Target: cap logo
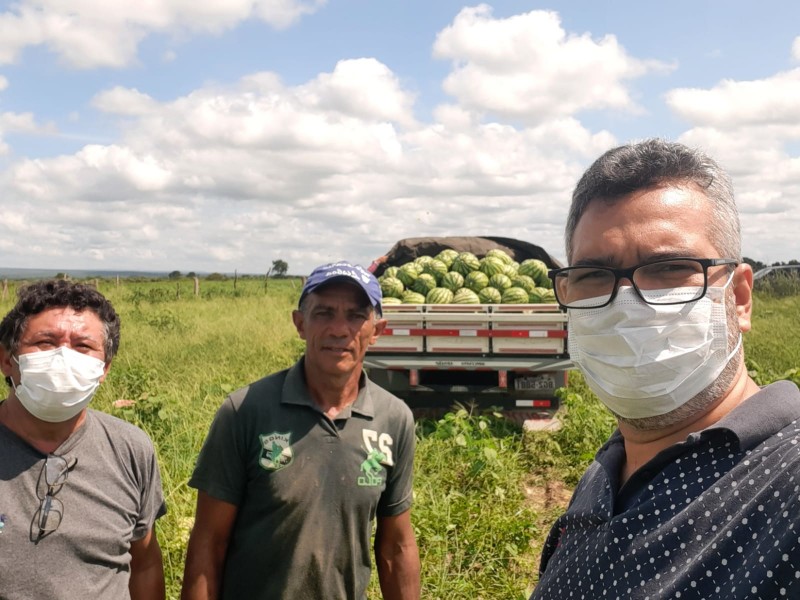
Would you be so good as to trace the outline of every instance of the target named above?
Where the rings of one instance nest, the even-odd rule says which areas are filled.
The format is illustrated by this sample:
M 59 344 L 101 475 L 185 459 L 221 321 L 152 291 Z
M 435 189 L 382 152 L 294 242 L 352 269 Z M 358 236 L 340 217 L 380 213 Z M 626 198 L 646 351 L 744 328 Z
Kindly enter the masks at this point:
M 345 261 L 318 266 L 308 278 L 301 293 L 301 299 L 330 279 L 344 277 L 352 280 L 358 284 L 367 295 L 372 306 L 380 313 L 382 295 L 379 283 L 373 275 L 362 267 Z

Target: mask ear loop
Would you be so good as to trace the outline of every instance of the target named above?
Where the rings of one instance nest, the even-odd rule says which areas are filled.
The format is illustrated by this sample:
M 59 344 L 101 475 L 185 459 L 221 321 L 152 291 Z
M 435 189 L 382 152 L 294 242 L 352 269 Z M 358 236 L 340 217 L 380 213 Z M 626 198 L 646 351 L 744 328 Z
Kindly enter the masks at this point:
M 710 299 L 713 301 L 723 300 L 728 287 L 730 285 L 735 274 L 735 269 L 730 271 L 730 273 L 723 286 L 708 286 L 706 294 L 709 295 Z M 714 291 L 713 298 L 710 293 L 713 289 Z
M 17 386 L 14 382 L 12 377 L 10 375 L 6 377 L 7 382 L 9 382 L 14 391 L 16 397 L 17 390 Z M 18 357 L 16 357 L 12 355 L 11 359 L 15 362 L 17 363 L 19 372 L 20 372 L 20 385 L 21 383 L 21 378 L 22 374 L 20 369 L 19 368 L 20 365 Z

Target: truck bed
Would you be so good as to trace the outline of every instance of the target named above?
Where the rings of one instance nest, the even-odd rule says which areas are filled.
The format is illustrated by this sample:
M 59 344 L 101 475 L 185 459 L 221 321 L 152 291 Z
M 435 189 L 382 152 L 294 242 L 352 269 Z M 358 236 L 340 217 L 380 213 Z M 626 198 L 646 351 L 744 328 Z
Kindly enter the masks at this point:
M 386 330 L 367 351 L 364 364 L 372 380 L 404 400 L 419 415 L 452 409 L 454 405 L 473 405 L 482 408 L 496 407 L 515 420 L 551 418 L 558 408 L 557 389 L 567 385 L 567 371 L 572 368 L 566 349 L 567 317 L 557 304 L 384 304 L 383 315 L 388 322 Z M 562 265 L 541 247 L 529 242 L 494 236 L 409 238 L 398 241 L 379 262 L 375 275 L 380 277 L 388 266 L 400 266 L 421 256 L 433 256 L 445 249 L 473 252 L 478 259 L 493 249 L 502 250 L 518 263 L 533 258 L 543 261 L 549 269 Z
M 455 404 L 472 404 L 482 408 L 499 407 L 509 416 L 513 413 L 521 414 L 523 419 L 550 418 L 559 406 L 554 391 L 566 384 L 566 371 L 573 367 L 566 353 L 566 316 L 556 304 L 476 305 L 451 304 L 445 305 L 385 305 L 384 316 L 388 322 L 383 334 L 367 353 L 364 364 L 374 381 L 405 400 L 417 414 L 451 408 Z

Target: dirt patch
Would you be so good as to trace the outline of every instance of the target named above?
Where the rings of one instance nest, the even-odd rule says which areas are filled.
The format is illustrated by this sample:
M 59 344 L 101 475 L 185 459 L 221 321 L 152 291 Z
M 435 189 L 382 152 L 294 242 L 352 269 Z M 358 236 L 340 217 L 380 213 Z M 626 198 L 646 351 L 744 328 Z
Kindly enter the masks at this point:
M 573 489 L 567 486 L 561 481 L 540 476 L 530 476 L 523 484 L 523 491 L 526 501 L 530 508 L 538 513 L 557 511 L 565 510 L 572 494 Z

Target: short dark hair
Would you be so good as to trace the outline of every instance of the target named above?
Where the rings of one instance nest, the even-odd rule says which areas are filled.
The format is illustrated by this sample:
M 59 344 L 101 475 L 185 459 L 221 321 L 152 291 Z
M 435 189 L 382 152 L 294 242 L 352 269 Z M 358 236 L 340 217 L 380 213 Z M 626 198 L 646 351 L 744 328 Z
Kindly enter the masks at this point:
M 96 314 L 103 324 L 105 363 L 110 362 L 118 350 L 120 338 L 120 320 L 111 303 L 91 285 L 62 280 L 44 280 L 21 287 L 17 293 L 18 299 L 16 304 L 0 323 L 0 345 L 13 354 L 17 351 L 24 330 L 30 317 L 52 308 L 68 307 L 78 312 L 90 310 Z
M 567 260 L 571 261 L 574 247 L 573 238 L 578 222 L 590 203 L 597 200 L 612 202 L 634 192 L 670 184 L 693 184 L 704 191 L 709 201 L 713 216 L 709 223 L 710 239 L 722 256 L 739 259 L 741 250 L 741 239 L 739 218 L 734 199 L 733 187 L 728 175 L 717 162 L 700 150 L 688 147 L 682 144 L 658 139 L 649 139 L 612 148 L 602 155 L 586 170 L 574 189 L 565 232 Z

